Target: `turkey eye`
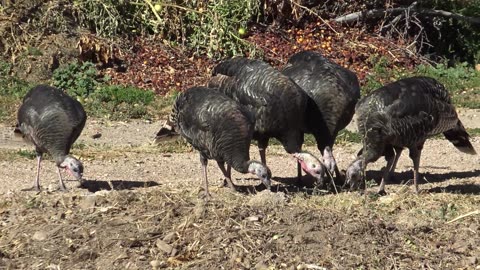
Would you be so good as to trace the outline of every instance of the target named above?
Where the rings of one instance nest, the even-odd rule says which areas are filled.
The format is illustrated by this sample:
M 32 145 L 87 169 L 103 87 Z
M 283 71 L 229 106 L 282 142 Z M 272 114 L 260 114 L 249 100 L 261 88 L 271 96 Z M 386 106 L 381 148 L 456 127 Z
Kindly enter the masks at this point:
M 262 174 L 261 176 L 262 178 L 266 178 L 268 176 L 266 174 Z
M 72 171 L 74 172 L 78 172 L 80 170 L 77 168 L 73 168 Z
M 316 168 L 316 165 L 315 164 L 311 164 L 312 169 L 313 168 Z

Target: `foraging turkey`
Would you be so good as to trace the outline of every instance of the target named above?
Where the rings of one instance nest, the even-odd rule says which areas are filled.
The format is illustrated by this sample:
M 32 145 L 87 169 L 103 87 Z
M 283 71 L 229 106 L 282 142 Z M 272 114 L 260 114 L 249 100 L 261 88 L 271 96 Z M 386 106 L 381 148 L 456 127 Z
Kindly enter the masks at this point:
M 292 154 L 299 163 L 298 170 L 298 177 L 301 178 L 301 168 L 319 181 L 323 183 L 323 166 L 317 158 L 311 154 L 301 150 L 305 125 L 304 121 L 306 105 L 308 97 L 293 81 L 263 61 L 250 59 L 242 57 L 237 57 L 225 61 L 217 65 L 213 71 L 213 76 L 209 82 L 209 86 L 216 88 L 247 108 L 254 113 L 256 119 L 253 138 L 257 141 L 262 163 L 266 164 L 265 152 L 270 138 L 276 138 L 281 142 L 286 152 Z
M 347 182 L 351 188 L 358 187 L 363 177 L 363 173 L 368 163 L 375 161 L 384 155 L 388 165 L 383 170 L 383 176 L 379 189 L 379 193 L 385 193 L 385 184 L 394 172 L 397 162 L 404 148 L 408 148 L 414 167 L 414 180 L 415 190 L 418 194 L 419 167 L 421 152 L 425 141 L 428 137 L 441 133 L 460 151 L 469 154 L 476 154 L 475 150 L 469 140 L 469 136 L 458 117 L 448 92 L 443 85 L 434 79 L 426 77 L 412 77 L 397 81 L 379 88 L 360 100 L 356 107 L 356 112 L 358 116 L 358 130 L 364 138 L 364 145 L 357 158 L 347 169 Z
M 318 149 L 322 153 L 324 165 L 331 175 L 335 172 L 338 178 L 339 172 L 332 151 L 333 146 L 338 132 L 346 127 L 350 122 L 354 114 L 356 104 L 360 96 L 360 88 L 358 80 L 355 73 L 331 61 L 324 57 L 319 53 L 312 51 L 302 51 L 291 56 L 282 72 L 289 77 L 306 92 L 309 98 L 307 105 L 306 122 L 307 132 L 312 134 L 316 140 Z
M 72 145 L 80 135 L 85 125 L 86 119 L 86 114 L 81 104 L 62 91 L 56 88 L 44 85 L 40 85 L 31 89 L 25 96 L 17 114 L 18 120 L 15 133 L 22 136 L 25 140 L 34 144 L 37 157 L 37 171 L 33 189 L 40 190 L 39 177 L 41 160 L 44 153 L 49 153 L 53 158 L 56 164 L 59 177 L 60 190 L 66 190 L 60 170 L 60 167 L 64 169 L 82 183 L 83 167 L 82 163 L 78 159 L 68 154 Z
M 249 153 L 250 144 L 253 133 L 254 116 L 246 109 L 222 93 L 205 87 L 193 87 L 180 94 L 176 99 L 171 117 L 172 131 L 177 132 L 189 142 L 200 154 L 200 159 L 203 169 L 206 198 L 210 197 L 208 190 L 207 170 L 206 170 L 208 159 L 216 160 L 230 187 L 236 189 L 231 180 L 231 167 L 241 173 L 251 173 L 257 175 L 269 190 L 271 173 L 267 166 L 257 161 L 250 160 Z M 227 163 L 227 169 L 224 168 Z

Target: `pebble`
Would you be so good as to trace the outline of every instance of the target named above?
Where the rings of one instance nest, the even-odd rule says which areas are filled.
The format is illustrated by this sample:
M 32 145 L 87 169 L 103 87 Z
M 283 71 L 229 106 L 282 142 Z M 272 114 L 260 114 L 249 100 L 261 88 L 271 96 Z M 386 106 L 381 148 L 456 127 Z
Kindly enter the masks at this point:
M 156 247 L 168 254 L 171 254 L 173 250 L 173 247 L 164 241 L 160 239 L 159 238 L 156 242 Z
M 167 266 L 165 262 L 163 261 L 158 260 L 154 260 L 150 262 L 150 264 L 154 269 L 161 268 L 165 268 Z
M 42 241 L 46 240 L 48 235 L 47 234 L 45 231 L 37 231 L 33 234 L 32 238 L 33 240 L 38 241 Z

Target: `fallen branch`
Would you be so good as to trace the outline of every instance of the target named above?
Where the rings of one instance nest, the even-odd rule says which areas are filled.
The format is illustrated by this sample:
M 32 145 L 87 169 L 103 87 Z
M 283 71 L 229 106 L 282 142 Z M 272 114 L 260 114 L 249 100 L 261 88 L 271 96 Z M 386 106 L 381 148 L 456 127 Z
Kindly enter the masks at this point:
M 470 212 L 463 215 L 457 217 L 445 223 L 448 224 L 464 218 L 469 216 L 476 215 L 480 214 L 480 210 L 477 210 Z
M 440 16 L 444 17 L 453 18 L 458 20 L 462 20 L 468 22 L 472 24 L 480 24 L 480 17 L 470 17 L 455 13 L 442 10 L 438 10 L 419 8 L 410 6 L 410 7 L 397 8 L 383 9 L 376 9 L 356 12 L 335 18 L 334 22 L 346 24 L 361 20 L 368 19 L 375 19 L 383 17 L 387 15 L 396 15 L 405 11 L 410 10 L 415 12 L 420 15 Z

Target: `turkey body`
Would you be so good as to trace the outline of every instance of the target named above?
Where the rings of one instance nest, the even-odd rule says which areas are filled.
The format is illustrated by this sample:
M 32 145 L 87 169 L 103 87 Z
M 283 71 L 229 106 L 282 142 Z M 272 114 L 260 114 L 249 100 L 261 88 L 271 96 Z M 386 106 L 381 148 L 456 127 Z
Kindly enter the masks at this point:
M 254 115 L 246 109 L 222 93 L 205 87 L 194 87 L 188 89 L 177 97 L 174 106 L 171 118 L 175 126 L 175 130 L 191 144 L 200 154 L 200 159 L 204 170 L 205 190 L 208 198 L 208 182 L 206 172 L 206 167 L 208 159 L 215 159 L 226 178 L 230 187 L 234 188 L 230 174 L 230 167 L 241 173 L 252 173 L 257 175 L 268 188 L 270 187 L 270 180 L 271 174 L 267 167 L 259 162 L 251 161 L 249 155 L 249 150 L 252 137 L 254 130 Z M 228 168 L 223 167 L 226 162 Z
M 24 139 L 34 144 L 38 160 L 37 171 L 37 175 L 34 188 L 39 191 L 39 173 L 41 160 L 43 153 L 49 153 L 55 161 L 58 171 L 61 189 L 65 191 L 65 186 L 59 169 L 64 168 L 81 182 L 83 171 L 83 166 L 81 162 L 68 154 L 72 145 L 80 135 L 85 125 L 87 116 L 81 104 L 62 91 L 53 87 L 44 85 L 40 85 L 31 89 L 24 98 L 17 115 L 17 125 L 15 132 L 22 135 Z
M 331 61 L 324 57 L 319 53 L 311 51 L 302 51 L 291 56 L 282 72 L 289 77 L 308 95 L 309 99 L 307 104 L 306 121 L 306 132 L 311 134 L 315 137 L 319 151 L 322 153 L 326 168 L 332 175 L 334 170 L 339 177 L 339 172 L 332 151 L 333 146 L 338 132 L 346 127 L 351 121 L 355 111 L 355 106 L 360 96 L 360 88 L 357 77 L 353 72 Z
M 434 79 L 426 77 L 410 77 L 384 86 L 374 91 L 359 101 L 356 107 L 356 112 L 358 116 L 358 130 L 364 138 L 364 146 L 358 157 L 347 170 L 347 182 L 354 186 L 359 185 L 361 172 L 368 163 L 376 161 L 379 157 L 384 156 L 387 161 L 387 165 L 384 170 L 379 192 L 384 193 L 385 183 L 394 171 L 399 157 L 404 148 L 409 148 L 409 155 L 413 162 L 414 168 L 414 179 L 415 189 L 418 193 L 419 166 L 421 153 L 424 143 L 428 137 L 442 133 L 460 151 L 470 154 L 477 154 L 469 140 L 469 136 L 459 119 L 448 92 L 443 85 Z
M 216 88 L 237 102 L 247 107 L 255 116 L 255 122 L 253 138 L 258 141 L 258 145 L 262 162 L 266 164 L 265 152 L 270 138 L 275 138 L 280 141 L 287 153 L 293 154 L 299 162 L 298 176 L 301 177 L 301 171 L 300 166 L 308 173 L 318 179 L 323 168 L 319 160 L 309 153 L 301 151 L 303 140 L 303 134 L 305 130 L 305 114 L 308 97 L 293 81 L 263 61 L 237 57 L 225 61 L 217 65 L 213 71 L 213 76 L 209 82 L 209 86 Z

